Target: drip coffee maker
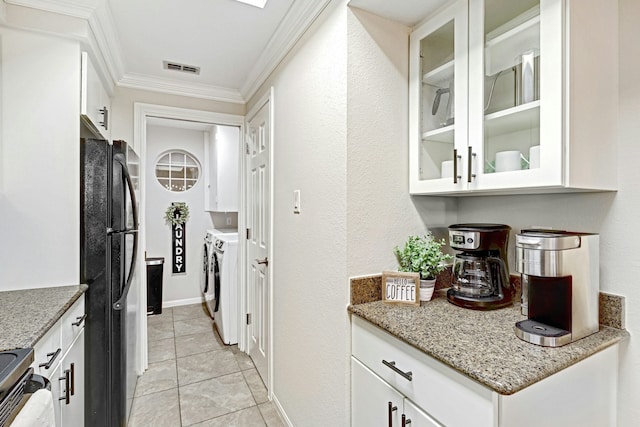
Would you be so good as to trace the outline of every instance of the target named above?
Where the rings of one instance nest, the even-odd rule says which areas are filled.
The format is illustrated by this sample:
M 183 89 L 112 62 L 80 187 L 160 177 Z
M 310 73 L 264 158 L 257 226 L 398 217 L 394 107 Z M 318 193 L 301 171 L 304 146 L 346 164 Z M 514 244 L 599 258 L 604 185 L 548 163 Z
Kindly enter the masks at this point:
M 513 289 L 509 281 L 509 272 L 507 260 L 507 249 L 509 234 L 511 227 L 501 224 L 454 224 L 449 227 L 449 243 L 452 248 L 461 252 L 455 255 L 452 274 L 452 282 L 451 287 L 447 293 L 447 297 L 450 302 L 461 307 L 480 310 L 492 310 L 512 305 Z

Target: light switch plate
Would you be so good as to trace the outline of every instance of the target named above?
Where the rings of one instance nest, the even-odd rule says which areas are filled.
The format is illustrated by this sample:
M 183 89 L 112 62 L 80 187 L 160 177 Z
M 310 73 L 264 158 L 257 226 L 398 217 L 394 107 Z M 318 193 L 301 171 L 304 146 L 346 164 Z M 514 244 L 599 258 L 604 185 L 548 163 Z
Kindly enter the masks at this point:
M 294 204 L 293 213 L 296 214 L 300 214 L 300 190 L 294 190 Z

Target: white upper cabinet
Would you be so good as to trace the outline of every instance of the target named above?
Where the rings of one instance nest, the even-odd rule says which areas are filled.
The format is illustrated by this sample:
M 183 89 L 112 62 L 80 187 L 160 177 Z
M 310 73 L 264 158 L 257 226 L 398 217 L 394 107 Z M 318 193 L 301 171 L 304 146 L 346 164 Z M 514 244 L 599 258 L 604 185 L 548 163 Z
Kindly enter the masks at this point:
M 579 191 L 616 190 L 617 102 L 617 7 L 608 0 L 582 2 L 575 0 L 473 0 L 458 0 L 415 29 L 410 40 L 410 193 L 415 194 L 449 194 L 454 195 L 539 193 L 559 191 Z
M 410 41 L 410 133 L 411 140 L 410 151 L 410 192 L 415 193 L 432 192 L 436 193 L 461 191 L 466 188 L 462 156 L 468 144 L 467 118 L 468 112 L 467 96 L 468 90 L 468 73 L 467 0 L 459 0 L 436 15 L 412 33 Z
M 81 57 L 81 115 L 84 122 L 96 136 L 101 136 L 105 139 L 110 140 L 110 117 L 111 101 L 107 91 L 102 82 L 95 67 L 88 56 L 87 52 L 82 52 Z
M 220 212 L 237 212 L 239 200 L 239 161 L 240 139 L 240 128 L 236 126 L 215 125 L 208 135 L 208 140 L 205 144 L 205 184 L 207 188 L 205 192 L 205 210 Z

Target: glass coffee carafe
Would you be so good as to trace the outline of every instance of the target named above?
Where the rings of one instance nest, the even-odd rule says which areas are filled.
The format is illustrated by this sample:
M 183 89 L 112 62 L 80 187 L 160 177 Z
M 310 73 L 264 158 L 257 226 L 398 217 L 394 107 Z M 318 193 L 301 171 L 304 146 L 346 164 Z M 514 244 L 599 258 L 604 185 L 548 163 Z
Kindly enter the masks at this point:
M 452 287 L 458 295 L 472 297 L 486 297 L 494 295 L 500 291 L 503 282 L 506 275 L 506 265 L 502 259 L 495 257 L 479 256 L 462 253 L 455 256 L 453 267 Z

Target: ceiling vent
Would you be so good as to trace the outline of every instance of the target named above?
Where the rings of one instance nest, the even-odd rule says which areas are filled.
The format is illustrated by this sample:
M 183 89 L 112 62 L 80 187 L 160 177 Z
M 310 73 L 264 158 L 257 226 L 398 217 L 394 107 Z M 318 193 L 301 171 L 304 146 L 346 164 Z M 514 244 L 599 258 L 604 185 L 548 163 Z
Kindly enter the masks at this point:
M 164 69 L 171 70 L 179 71 L 192 74 L 199 75 L 200 73 L 200 67 L 193 66 L 189 65 L 181 64 L 174 62 L 167 61 L 163 61 Z

